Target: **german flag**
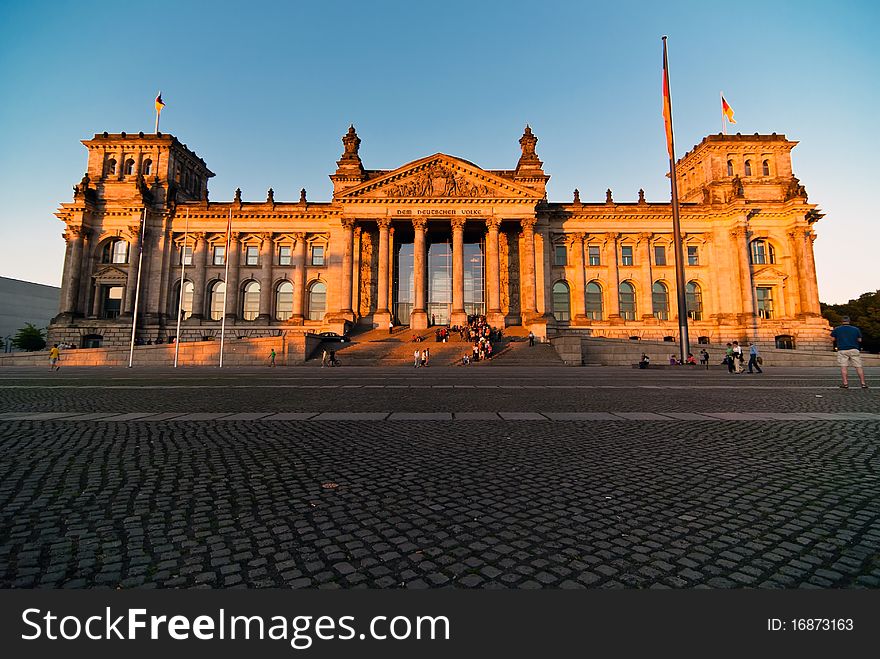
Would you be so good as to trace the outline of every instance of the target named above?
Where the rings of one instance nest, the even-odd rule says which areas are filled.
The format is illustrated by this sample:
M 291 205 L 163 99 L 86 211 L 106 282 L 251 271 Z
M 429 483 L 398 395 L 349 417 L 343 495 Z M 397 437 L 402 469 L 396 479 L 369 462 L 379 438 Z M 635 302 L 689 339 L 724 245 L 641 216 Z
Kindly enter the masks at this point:
M 157 113 L 160 113 L 161 111 L 165 106 L 165 104 L 161 97 L 161 93 L 160 91 L 155 100 L 155 108 Z
M 733 124 L 737 123 L 734 118 L 734 111 L 722 95 L 721 97 L 722 107 L 722 113 L 726 118 L 729 123 Z
M 663 115 L 665 126 L 668 152 L 671 159 L 674 158 L 673 149 L 673 139 L 672 116 L 670 92 L 669 88 L 668 67 L 665 37 L 664 38 L 663 65 L 663 77 L 662 81 L 663 101 Z

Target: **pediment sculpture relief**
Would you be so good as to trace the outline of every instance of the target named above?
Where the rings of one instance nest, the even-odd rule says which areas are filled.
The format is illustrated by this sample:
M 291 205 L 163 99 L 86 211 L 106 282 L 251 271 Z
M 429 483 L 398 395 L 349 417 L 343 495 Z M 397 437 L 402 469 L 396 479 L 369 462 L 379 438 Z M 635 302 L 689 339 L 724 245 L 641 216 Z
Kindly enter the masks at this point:
M 378 190 L 387 197 L 478 197 L 491 195 L 492 191 L 487 185 L 475 181 L 448 167 L 436 163 L 429 166 L 414 176 L 390 183 Z

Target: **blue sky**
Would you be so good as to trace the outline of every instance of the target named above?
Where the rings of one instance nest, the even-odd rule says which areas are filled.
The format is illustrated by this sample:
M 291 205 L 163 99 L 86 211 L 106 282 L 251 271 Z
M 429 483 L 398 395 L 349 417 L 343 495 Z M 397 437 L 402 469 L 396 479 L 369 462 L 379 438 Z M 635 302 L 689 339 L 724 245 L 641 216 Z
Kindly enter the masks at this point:
M 880 105 L 880 59 L 873 30 L 880 17 L 878 4 L 867 2 L 562 2 L 412 2 L 375 0 L 371 2 L 24 2 L 0 3 L 0 72 L 4 84 L 0 120 L 4 149 L 0 161 L 0 275 L 59 285 L 63 258 L 62 224 L 52 214 L 85 171 L 86 152 L 79 142 L 97 132 L 152 131 L 154 94 L 160 89 L 167 104 L 160 127 L 194 149 L 217 175 L 210 183 L 211 199 L 228 200 L 239 186 L 245 200 L 262 200 L 272 186 L 277 200 L 296 200 L 303 186 L 312 200 L 328 200 L 342 133 L 354 122 L 362 139 L 360 152 L 367 168 L 392 168 L 438 151 L 468 159 L 487 169 L 513 168 L 519 155 L 518 140 L 527 121 L 539 138 L 538 151 L 550 176 L 549 200 L 566 201 L 577 186 L 584 201 L 602 200 L 609 186 L 617 200 L 635 200 L 641 187 L 649 200 L 668 200 L 667 166 L 660 105 L 661 35 L 668 34 L 677 150 L 680 155 L 720 127 L 719 90 L 723 89 L 743 133 L 781 133 L 801 142 L 793 153 L 795 173 L 827 216 L 818 225 L 815 245 L 821 300 L 836 303 L 880 287 L 876 206 L 872 203 L 878 148 L 875 116 Z

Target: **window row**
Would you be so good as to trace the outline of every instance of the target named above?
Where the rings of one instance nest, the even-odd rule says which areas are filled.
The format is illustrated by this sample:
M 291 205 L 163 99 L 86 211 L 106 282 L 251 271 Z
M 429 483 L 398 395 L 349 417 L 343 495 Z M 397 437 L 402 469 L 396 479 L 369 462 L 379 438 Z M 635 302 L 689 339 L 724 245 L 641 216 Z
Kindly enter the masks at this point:
M 275 249 L 274 260 L 274 265 L 289 266 L 293 264 L 293 247 L 289 245 L 280 245 Z M 255 245 L 245 245 L 242 252 L 243 256 L 242 264 L 248 266 L 255 266 L 260 265 L 260 248 Z M 325 245 L 313 245 L 310 250 L 309 263 L 313 266 L 325 266 Z M 213 245 L 211 253 L 211 265 L 225 266 L 226 250 L 226 245 Z M 193 247 L 189 245 L 180 245 L 178 249 L 178 264 L 184 264 L 188 266 L 193 265 Z
M 123 163 L 122 172 L 124 176 L 131 176 L 135 174 L 136 164 L 134 159 L 129 158 Z M 114 158 L 109 158 L 106 163 L 106 175 L 112 176 L 117 175 L 118 161 Z M 140 172 L 144 177 L 152 175 L 153 171 L 153 163 L 151 159 L 145 159 L 141 164 Z
M 601 320 L 605 318 L 602 286 L 596 281 L 590 281 L 585 288 L 585 316 L 590 320 Z M 570 288 L 566 281 L 557 281 L 552 288 L 554 316 L 559 322 L 567 322 L 571 320 Z M 618 286 L 618 305 L 620 317 L 626 320 L 637 320 L 636 290 L 632 283 L 625 281 Z M 663 281 L 656 281 L 652 286 L 651 298 L 653 315 L 660 320 L 669 320 L 669 289 Z M 686 293 L 688 316 L 694 320 L 703 320 L 703 307 L 701 286 L 696 282 L 692 281 L 686 284 Z
M 743 164 L 743 176 L 748 177 L 757 176 L 757 169 L 754 167 L 751 159 L 746 159 Z M 771 174 L 770 163 L 768 159 L 762 159 L 760 167 L 760 175 L 768 178 Z M 736 175 L 734 164 L 734 160 L 728 158 L 727 163 L 727 176 L 732 177 Z
M 620 245 L 619 266 L 635 266 L 634 246 L 630 245 Z M 667 247 L 663 245 L 653 245 L 653 265 L 664 266 L 671 264 L 671 259 L 667 261 Z M 600 245 L 587 245 L 587 266 L 602 266 Z M 554 255 L 554 266 L 568 266 L 568 247 L 564 245 L 556 245 Z M 695 266 L 700 265 L 699 246 L 689 245 L 686 248 L 688 266 Z
M 238 307 L 234 314 L 245 320 L 251 321 L 258 318 L 260 310 L 261 286 L 259 282 L 251 280 L 241 286 Z M 308 286 L 304 302 L 306 307 L 304 313 L 308 320 L 321 321 L 325 315 L 327 290 L 325 282 L 315 281 Z M 280 321 L 288 320 L 293 316 L 294 286 L 290 281 L 283 281 L 276 286 L 274 291 L 273 318 Z M 221 320 L 224 315 L 226 286 L 224 281 L 216 281 L 207 286 L 206 315 L 212 320 Z M 185 280 L 181 308 L 182 318 L 187 319 L 192 315 L 194 286 L 192 281 Z M 180 289 L 178 285 L 175 290 L 174 304 L 175 310 L 180 297 Z

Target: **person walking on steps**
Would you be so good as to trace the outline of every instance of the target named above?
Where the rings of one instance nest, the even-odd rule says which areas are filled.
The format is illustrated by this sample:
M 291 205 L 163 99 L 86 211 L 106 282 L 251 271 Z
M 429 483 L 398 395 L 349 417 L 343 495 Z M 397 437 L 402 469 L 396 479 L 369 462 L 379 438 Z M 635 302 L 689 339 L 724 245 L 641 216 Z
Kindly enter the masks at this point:
M 59 359 L 60 361 L 60 350 L 57 343 L 49 350 L 50 371 L 56 371 L 60 370 Z
M 274 349 L 275 348 L 272 348 L 270 353 L 269 360 L 269 367 L 275 367 L 276 365 L 275 361 L 276 359 L 276 353 Z
M 751 342 L 749 344 L 749 350 L 748 373 L 753 374 L 753 367 L 759 374 L 763 372 L 760 365 L 763 361 L 759 354 L 758 349 L 755 343 Z
M 850 316 L 843 316 L 840 325 L 832 330 L 831 335 L 834 341 L 838 363 L 841 369 L 842 381 L 840 388 L 848 389 L 848 368 L 851 364 L 855 369 L 860 381 L 860 385 L 863 390 L 868 388 L 865 377 L 860 353 L 862 341 L 862 334 L 859 328 L 850 324 Z

